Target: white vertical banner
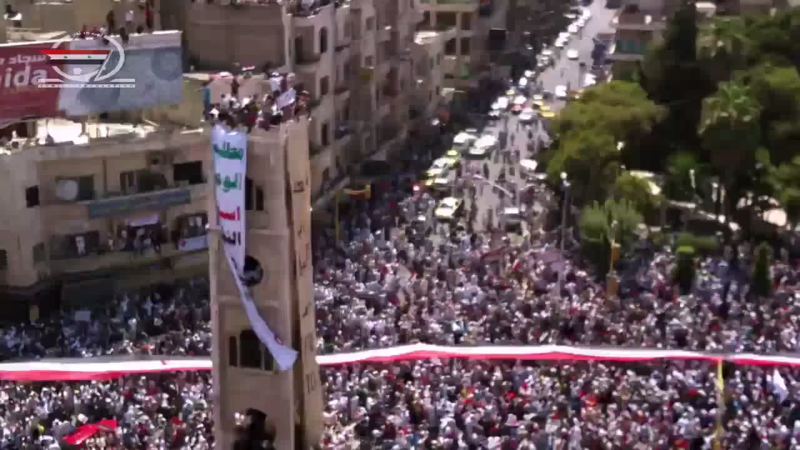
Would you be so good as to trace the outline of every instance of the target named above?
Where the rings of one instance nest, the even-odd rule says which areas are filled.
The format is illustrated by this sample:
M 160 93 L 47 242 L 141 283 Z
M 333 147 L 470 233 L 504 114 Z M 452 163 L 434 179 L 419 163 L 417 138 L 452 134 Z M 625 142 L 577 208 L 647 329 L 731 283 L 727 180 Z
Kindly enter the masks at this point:
M 247 133 L 235 130 L 230 130 L 218 125 L 212 129 L 212 146 L 214 162 L 217 210 L 219 218 L 219 224 L 226 255 L 232 255 L 236 267 L 234 272 L 241 273 L 244 267 L 244 261 L 246 253 L 245 208 L 245 180 L 247 164 L 246 148 L 248 139 Z
M 245 181 L 247 165 L 246 149 L 248 140 L 247 133 L 227 129 L 221 126 L 215 126 L 212 131 L 212 144 L 216 189 L 216 205 L 224 252 L 240 294 L 240 298 L 252 328 L 261 341 L 269 350 L 281 371 L 291 369 L 299 353 L 280 342 L 259 313 L 249 289 L 241 279 L 245 265 L 246 247 L 245 204 Z

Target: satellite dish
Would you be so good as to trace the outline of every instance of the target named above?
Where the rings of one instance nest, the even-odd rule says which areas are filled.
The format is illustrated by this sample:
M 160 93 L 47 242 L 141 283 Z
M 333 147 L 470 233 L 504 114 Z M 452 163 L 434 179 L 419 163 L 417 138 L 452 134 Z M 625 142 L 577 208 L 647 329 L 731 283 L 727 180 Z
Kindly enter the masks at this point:
M 77 199 L 79 190 L 77 181 L 73 180 L 60 180 L 56 186 L 56 197 L 62 200 L 67 201 L 74 201 Z

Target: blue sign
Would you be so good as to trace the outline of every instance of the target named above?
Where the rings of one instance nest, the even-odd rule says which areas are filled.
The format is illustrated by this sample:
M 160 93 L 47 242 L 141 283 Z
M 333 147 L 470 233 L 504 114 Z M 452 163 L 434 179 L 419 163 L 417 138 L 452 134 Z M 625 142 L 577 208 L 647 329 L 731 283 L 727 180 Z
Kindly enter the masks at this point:
M 151 210 L 161 210 L 176 206 L 188 204 L 191 202 L 191 194 L 189 189 L 173 189 L 171 190 L 150 192 L 145 194 L 137 194 L 129 196 L 105 199 L 92 201 L 88 206 L 89 219 L 95 219 L 104 218 L 136 212 Z

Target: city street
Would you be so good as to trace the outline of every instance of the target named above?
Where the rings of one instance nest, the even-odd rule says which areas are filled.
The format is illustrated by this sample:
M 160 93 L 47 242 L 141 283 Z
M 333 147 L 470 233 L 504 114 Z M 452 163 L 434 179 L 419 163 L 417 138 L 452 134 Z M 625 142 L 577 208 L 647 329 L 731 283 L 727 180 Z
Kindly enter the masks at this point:
M 570 85 L 571 89 L 580 89 L 582 86 L 580 62 L 586 62 L 587 71 L 592 65 L 591 54 L 594 46 L 593 39 L 598 33 L 603 33 L 611 31 L 611 22 L 618 10 L 605 8 L 605 1 L 595 0 L 588 8 L 591 12 L 591 18 L 580 32 L 574 35 L 568 44 L 564 47 L 556 61 L 555 66 L 542 72 L 537 79 L 543 83 L 543 89 L 553 92 L 558 85 Z M 579 60 L 570 60 L 565 56 L 568 49 L 579 50 Z M 565 101 L 555 100 L 551 104 L 552 110 L 557 111 L 563 108 Z

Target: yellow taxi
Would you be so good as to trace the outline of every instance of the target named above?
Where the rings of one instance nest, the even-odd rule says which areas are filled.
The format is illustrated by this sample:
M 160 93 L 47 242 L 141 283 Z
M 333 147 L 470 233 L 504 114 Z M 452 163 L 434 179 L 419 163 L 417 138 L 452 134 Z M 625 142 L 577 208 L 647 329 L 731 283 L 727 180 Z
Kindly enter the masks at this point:
M 546 111 L 548 112 L 542 112 L 541 117 L 544 119 L 552 119 L 556 117 L 556 113 L 555 113 L 551 111 Z
M 455 149 L 451 149 L 446 152 L 444 158 L 448 160 L 451 167 L 456 167 L 460 163 L 461 157 L 461 152 Z
M 543 104 L 539 108 L 542 113 L 551 112 L 551 108 L 549 105 Z
M 438 191 L 443 191 L 448 190 L 451 186 L 451 181 L 447 178 L 435 178 L 426 180 L 422 183 L 425 188 L 429 190 Z

